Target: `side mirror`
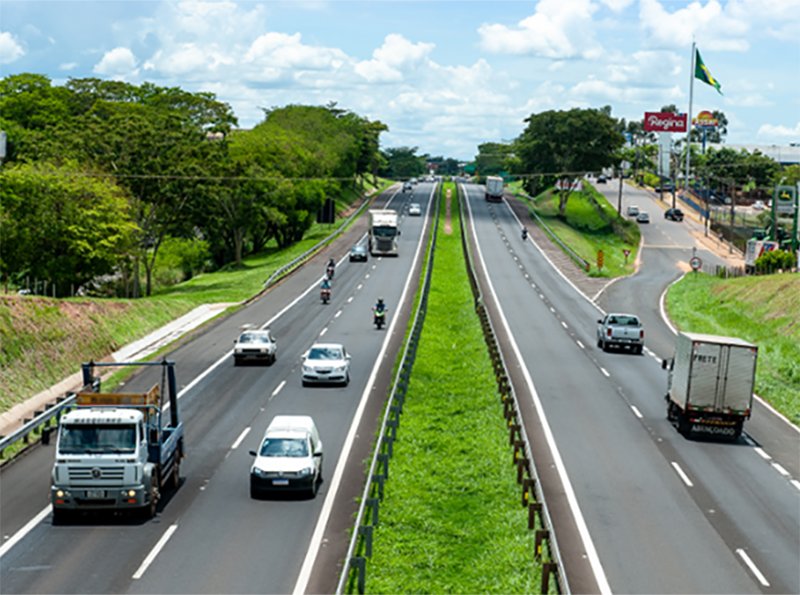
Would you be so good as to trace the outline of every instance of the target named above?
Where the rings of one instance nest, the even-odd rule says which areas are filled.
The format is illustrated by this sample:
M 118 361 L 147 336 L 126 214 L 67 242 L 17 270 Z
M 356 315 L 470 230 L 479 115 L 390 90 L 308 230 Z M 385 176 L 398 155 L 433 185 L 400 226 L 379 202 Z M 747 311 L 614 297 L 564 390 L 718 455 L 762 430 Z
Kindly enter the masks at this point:
M 598 324 L 602 324 L 603 323 L 602 319 L 598 319 L 597 322 Z
M 256 451 L 252 450 L 250 450 L 249 453 L 251 456 L 257 456 L 257 455 Z
M 664 359 L 663 361 L 662 359 L 662 363 L 661 367 L 666 370 L 668 365 L 668 360 Z
M 349 354 L 347 354 L 346 357 L 347 360 L 351 359 L 351 355 Z
M 317 451 L 312 455 L 315 457 L 322 457 L 323 454 L 322 451 Z

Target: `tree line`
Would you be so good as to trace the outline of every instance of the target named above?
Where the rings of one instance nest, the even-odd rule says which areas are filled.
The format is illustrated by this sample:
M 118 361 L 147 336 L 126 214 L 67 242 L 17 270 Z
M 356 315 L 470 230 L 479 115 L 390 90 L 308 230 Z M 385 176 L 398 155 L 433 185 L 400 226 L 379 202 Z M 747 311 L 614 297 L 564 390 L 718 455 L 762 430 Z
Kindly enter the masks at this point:
M 202 262 L 206 254 L 216 266 L 241 265 L 244 255 L 261 251 L 271 240 L 283 248 L 303 238 L 327 198 L 336 197 L 386 169 L 389 162 L 379 146 L 380 135 L 388 126 L 330 104 L 323 106 L 292 105 L 264 110 L 264 119 L 251 130 L 240 130 L 230 106 L 209 93 L 190 93 L 179 89 L 96 79 L 73 79 L 57 87 L 45 75 L 21 74 L 0 79 L 0 128 L 7 133 L 7 153 L 0 172 L 0 270 L 7 288 L 10 281 L 19 286 L 25 278 L 48 279 L 62 296 L 103 276 L 117 279 L 131 296 L 151 295 L 153 270 L 164 246 L 183 246 L 183 252 Z

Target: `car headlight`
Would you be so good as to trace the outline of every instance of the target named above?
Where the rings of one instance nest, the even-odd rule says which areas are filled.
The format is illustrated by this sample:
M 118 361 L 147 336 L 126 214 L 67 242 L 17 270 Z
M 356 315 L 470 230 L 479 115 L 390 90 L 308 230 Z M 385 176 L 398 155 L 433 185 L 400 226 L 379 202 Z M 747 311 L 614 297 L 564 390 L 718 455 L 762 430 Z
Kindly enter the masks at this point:
M 303 469 L 299 471 L 298 475 L 302 477 L 312 474 L 313 474 L 314 468 L 309 466 L 309 467 Z
M 309 366 L 305 366 L 304 364 L 303 368 L 303 372 L 305 373 L 309 373 L 313 371 L 313 368 Z
M 260 468 L 254 467 L 252 471 L 253 475 L 257 476 L 262 477 L 266 476 L 266 472 Z
M 338 372 L 342 372 L 345 371 L 346 367 L 345 365 L 342 365 L 335 368 L 334 371 Z

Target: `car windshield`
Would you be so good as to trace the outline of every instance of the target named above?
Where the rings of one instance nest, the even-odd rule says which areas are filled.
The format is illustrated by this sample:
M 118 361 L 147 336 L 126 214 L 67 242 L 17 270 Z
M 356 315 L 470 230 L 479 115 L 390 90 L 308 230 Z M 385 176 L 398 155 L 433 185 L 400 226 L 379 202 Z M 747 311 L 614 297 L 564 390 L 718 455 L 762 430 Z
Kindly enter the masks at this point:
M 309 353 L 308 359 L 317 360 L 337 360 L 342 359 L 342 353 L 341 349 L 334 347 L 327 347 L 323 348 L 319 347 L 314 347 Z
M 267 335 L 263 334 L 251 333 L 244 333 L 239 339 L 239 344 L 258 343 L 269 343 L 269 339 Z
M 610 318 L 609 320 L 609 324 L 619 325 L 623 325 L 638 326 L 639 324 L 638 318 L 634 316 L 617 315 Z
M 398 230 L 394 227 L 381 226 L 377 226 L 372 229 L 374 235 L 379 236 L 390 237 L 394 237 Z
M 264 441 L 260 450 L 260 456 L 271 457 L 308 457 L 308 445 L 306 440 L 300 438 L 292 439 L 267 438 Z
M 358 245 L 352 248 L 351 252 L 358 253 L 364 252 L 365 250 L 364 246 Z
M 59 445 L 59 452 L 63 454 L 73 454 L 90 453 L 94 454 L 111 453 L 134 453 L 136 446 L 136 424 L 108 425 L 67 424 L 62 424 Z

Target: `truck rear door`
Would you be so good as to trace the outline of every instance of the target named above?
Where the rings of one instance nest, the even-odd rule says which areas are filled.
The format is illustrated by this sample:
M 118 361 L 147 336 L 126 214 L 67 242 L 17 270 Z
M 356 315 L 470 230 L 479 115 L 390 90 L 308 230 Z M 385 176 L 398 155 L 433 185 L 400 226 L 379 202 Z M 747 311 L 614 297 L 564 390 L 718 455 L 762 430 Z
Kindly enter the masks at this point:
M 717 407 L 722 410 L 742 413 L 750 409 L 752 397 L 756 359 L 756 350 L 750 347 L 732 345 L 727 347 L 727 364 L 725 380 L 725 392 L 719 395 Z

